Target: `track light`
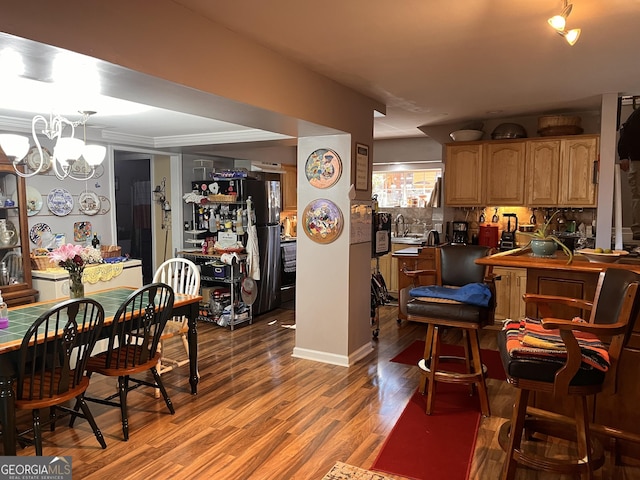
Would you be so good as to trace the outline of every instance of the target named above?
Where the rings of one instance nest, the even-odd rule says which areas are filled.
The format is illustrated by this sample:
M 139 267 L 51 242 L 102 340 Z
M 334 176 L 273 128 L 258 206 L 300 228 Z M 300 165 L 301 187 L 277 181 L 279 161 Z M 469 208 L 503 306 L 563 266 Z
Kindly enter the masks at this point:
M 568 31 L 565 29 L 566 25 L 566 21 L 572 10 L 572 4 L 568 4 L 568 0 L 563 0 L 563 9 L 561 13 L 550 18 L 548 20 L 549 25 L 556 30 L 558 34 L 565 38 L 566 41 L 572 46 L 576 43 L 580 35 L 582 29 L 572 29 Z

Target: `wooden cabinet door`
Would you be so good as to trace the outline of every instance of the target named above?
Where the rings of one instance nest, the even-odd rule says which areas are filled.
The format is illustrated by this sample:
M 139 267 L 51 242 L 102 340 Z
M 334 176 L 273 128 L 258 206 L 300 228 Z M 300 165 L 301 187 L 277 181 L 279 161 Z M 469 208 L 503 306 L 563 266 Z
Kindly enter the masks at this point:
M 595 207 L 597 202 L 596 196 L 597 186 L 594 182 L 594 165 L 598 158 L 598 136 L 580 136 L 575 138 L 567 138 L 562 141 L 561 158 L 561 170 L 559 196 L 559 205 L 573 207 Z
M 512 319 L 523 319 L 526 315 L 526 305 L 523 299 L 523 295 L 526 293 L 527 275 L 526 269 L 522 268 L 514 268 L 513 273 L 512 290 L 511 288 L 512 296 L 511 310 L 510 314 Z
M 496 297 L 496 307 L 494 317 L 494 322 L 499 322 L 509 318 L 510 310 L 511 272 L 509 268 L 493 267 L 493 273 L 501 277 L 495 281 Z
M 554 140 L 532 140 L 527 142 L 526 155 L 526 177 L 527 181 L 526 192 L 527 206 L 554 206 L 558 205 L 558 194 L 559 186 L 561 142 L 558 138 Z
M 445 206 L 483 206 L 482 149 L 482 144 L 476 143 L 469 144 L 459 145 L 450 144 L 446 146 L 445 170 L 444 174 L 445 196 Z
M 297 211 L 297 167 L 294 165 L 282 165 L 282 169 L 286 172 L 281 175 L 282 197 L 282 204 L 283 202 L 282 210 L 290 210 Z
M 505 143 L 497 142 L 488 143 L 483 150 L 483 162 L 485 170 L 486 193 L 485 204 L 490 205 L 506 205 L 511 206 L 524 205 L 525 151 L 525 141 L 510 141 Z

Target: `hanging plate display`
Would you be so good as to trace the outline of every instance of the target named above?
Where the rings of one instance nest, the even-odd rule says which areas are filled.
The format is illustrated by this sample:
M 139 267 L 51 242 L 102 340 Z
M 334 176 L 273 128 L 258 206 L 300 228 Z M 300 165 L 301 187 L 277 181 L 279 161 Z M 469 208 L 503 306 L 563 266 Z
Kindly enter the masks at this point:
M 26 162 L 28 166 L 32 171 L 36 171 L 40 163 L 40 155 L 38 151 L 37 147 L 32 147 L 27 155 Z M 44 173 L 48 171 L 51 167 L 51 154 L 47 149 L 43 147 L 42 150 L 44 159 L 43 157 L 42 167 L 39 173 Z
M 89 191 L 83 191 L 79 196 L 78 203 L 80 212 L 81 212 L 87 215 L 93 215 L 97 214 L 100 210 L 101 203 L 99 197 L 96 193 Z
M 338 154 L 333 150 L 324 148 L 315 150 L 307 159 L 305 166 L 305 174 L 310 184 L 315 187 L 323 189 L 328 188 L 335 184 L 340 178 L 342 171 L 342 163 Z
M 42 196 L 38 190 L 30 186 L 26 186 L 26 193 L 27 215 L 31 216 L 35 215 L 40 212 L 43 205 L 43 201 Z
M 47 198 L 47 205 L 49 209 L 54 215 L 61 216 L 66 216 L 72 211 L 74 203 L 72 195 L 65 189 L 59 188 L 55 188 L 50 191 Z
M 330 200 L 324 199 L 317 199 L 308 204 L 303 213 L 303 227 L 305 232 L 310 239 L 318 243 L 326 244 L 332 242 L 339 237 L 342 231 L 344 222 L 342 213 L 338 206 Z
M 50 226 L 44 223 L 35 223 L 31 228 L 29 233 L 29 237 L 32 243 L 37 245 L 42 233 L 47 232 L 51 233 L 51 229 Z

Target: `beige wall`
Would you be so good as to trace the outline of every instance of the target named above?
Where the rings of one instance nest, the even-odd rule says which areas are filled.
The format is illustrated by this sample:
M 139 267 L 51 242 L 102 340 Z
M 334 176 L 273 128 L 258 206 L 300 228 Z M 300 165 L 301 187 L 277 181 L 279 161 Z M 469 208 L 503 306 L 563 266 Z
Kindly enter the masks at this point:
M 164 214 L 161 205 L 157 202 L 153 202 L 152 206 L 154 247 L 155 245 L 153 271 L 165 260 L 173 257 L 173 247 L 171 235 L 172 226 L 171 213 L 169 215 L 167 221 L 167 228 L 163 229 L 162 226 Z M 165 191 L 167 200 L 171 199 L 171 184 L 170 157 L 162 155 L 154 155 L 152 159 L 152 169 L 151 190 L 162 183 L 163 178 L 167 178 Z M 166 259 L 165 256 L 165 246 L 166 248 Z

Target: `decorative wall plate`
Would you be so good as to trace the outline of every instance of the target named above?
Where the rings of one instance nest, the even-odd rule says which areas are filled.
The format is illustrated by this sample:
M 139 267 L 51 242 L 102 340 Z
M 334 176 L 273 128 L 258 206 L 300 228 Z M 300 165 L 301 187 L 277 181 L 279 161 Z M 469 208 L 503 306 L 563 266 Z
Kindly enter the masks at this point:
M 342 213 L 338 206 L 330 200 L 324 199 L 316 199 L 308 204 L 303 213 L 303 228 L 308 237 L 315 242 L 325 244 L 330 243 L 339 237 L 342 231 L 344 222 Z
M 35 215 L 40 212 L 43 205 L 43 201 L 41 193 L 38 190 L 31 186 L 26 186 L 26 193 L 27 215 L 31 216 Z
M 91 237 L 92 231 L 92 223 L 88 222 L 74 222 L 74 242 L 84 242 Z
M 26 162 L 28 166 L 32 171 L 36 171 L 40 163 L 40 155 L 38 151 L 37 147 L 33 146 L 30 150 L 26 158 Z M 42 167 L 39 173 L 44 173 L 48 171 L 52 166 L 51 161 L 51 154 L 47 149 L 42 147 L 43 157 L 44 157 Z
M 45 223 L 35 223 L 31 228 L 29 233 L 29 237 L 32 243 L 38 245 L 38 241 L 42 233 L 47 232 L 51 233 L 51 227 Z
M 317 188 L 325 189 L 330 187 L 338 181 L 342 172 L 342 163 L 338 154 L 333 149 L 316 149 L 307 159 L 305 166 L 305 173 L 308 180 L 311 185 Z
M 80 193 L 78 201 L 79 207 L 79 211 L 87 215 L 93 215 L 97 214 L 100 210 L 101 203 L 99 196 L 95 193 L 91 191 L 85 191 Z
M 72 195 L 65 189 L 59 188 L 55 188 L 50 191 L 47 198 L 47 205 L 49 209 L 54 215 L 61 216 L 66 216 L 72 211 L 74 203 Z

